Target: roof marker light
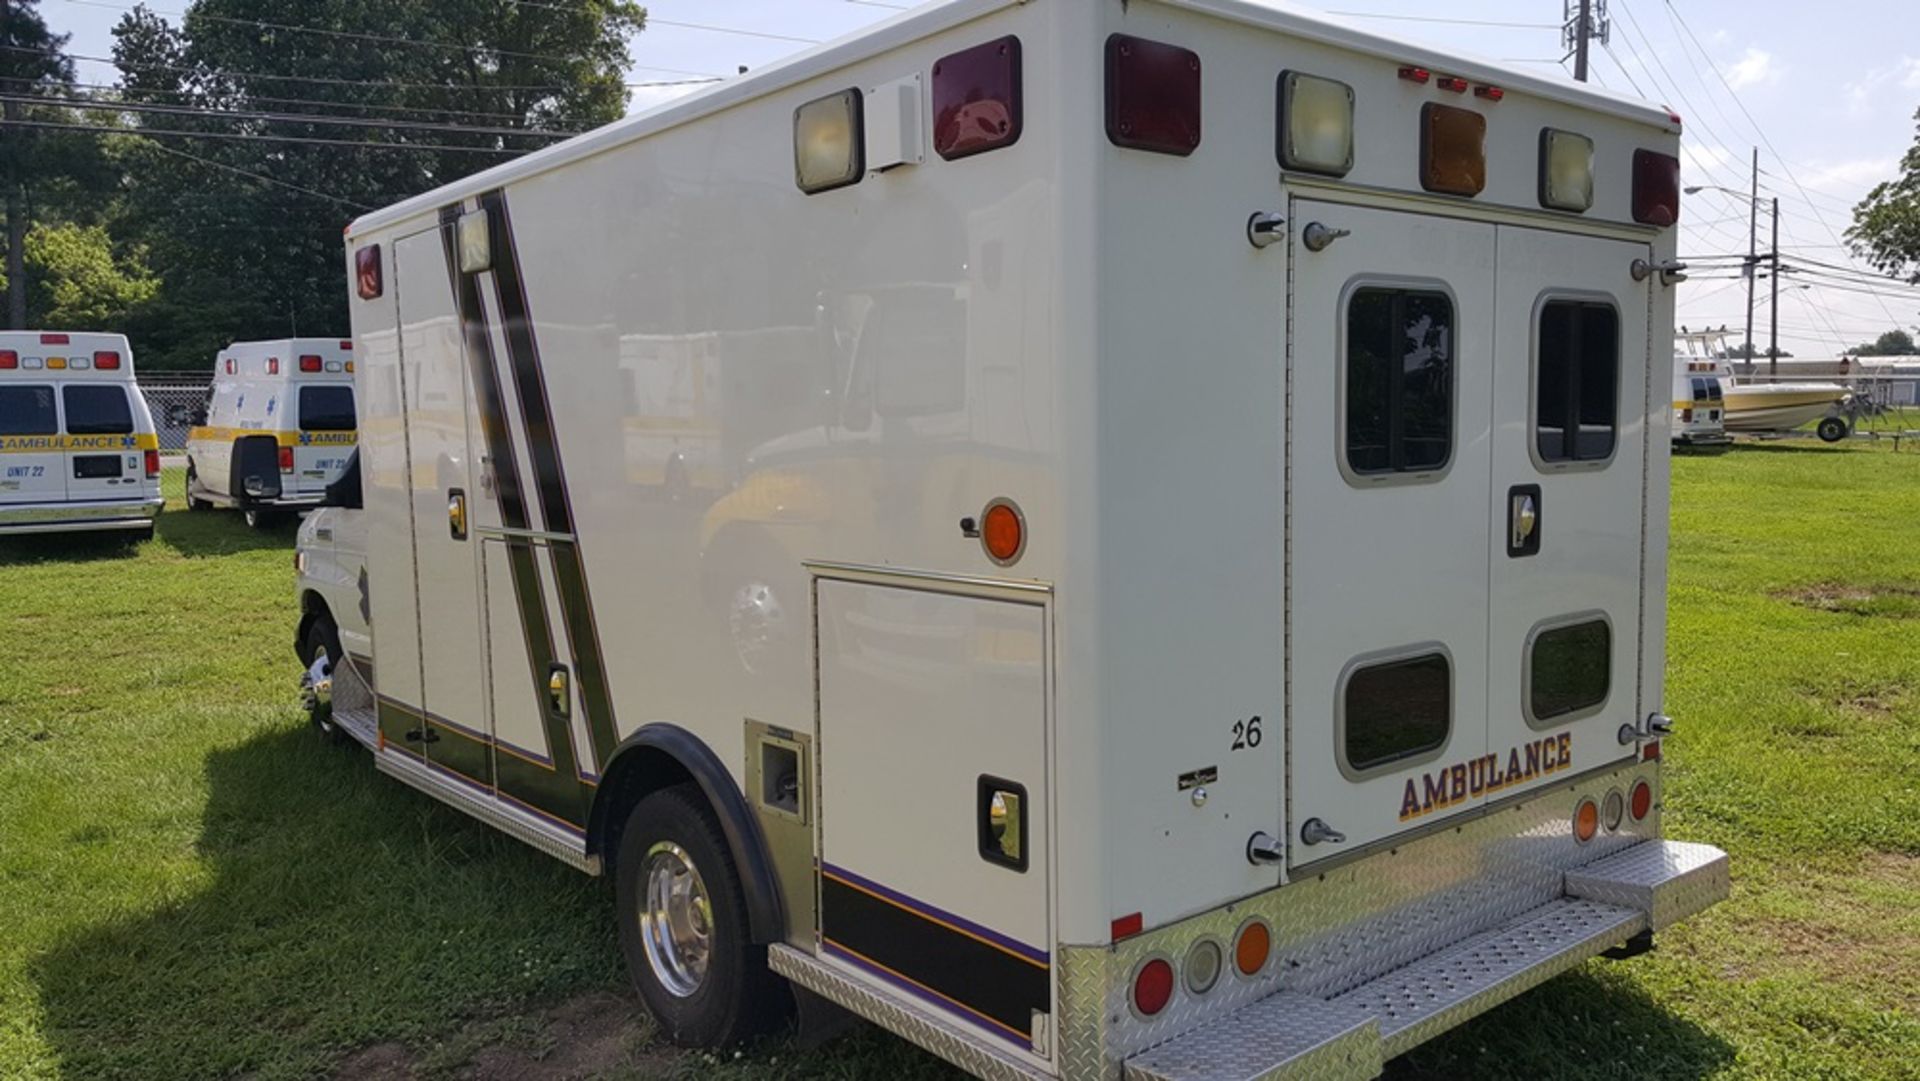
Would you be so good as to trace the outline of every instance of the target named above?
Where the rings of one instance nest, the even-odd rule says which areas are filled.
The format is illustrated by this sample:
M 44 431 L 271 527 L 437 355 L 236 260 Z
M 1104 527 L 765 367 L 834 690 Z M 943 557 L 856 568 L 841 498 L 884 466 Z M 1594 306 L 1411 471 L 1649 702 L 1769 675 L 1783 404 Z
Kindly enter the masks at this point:
M 44 333 L 40 335 L 40 345 L 70 345 L 70 335 L 63 333 Z
M 1463 78 L 1455 77 L 1441 77 L 1436 83 L 1437 88 L 1456 93 L 1464 93 L 1469 89 L 1470 85 L 1469 81 Z
M 353 347 L 353 344 L 351 340 L 341 340 L 339 343 L 339 348 L 344 351 L 351 351 Z
M 1199 54 L 1179 46 L 1116 34 L 1108 39 L 1106 49 L 1106 124 L 1108 137 L 1116 146 L 1182 157 L 1191 156 L 1202 140 L 1202 66 Z
M 1484 191 L 1486 179 L 1486 119 L 1482 114 L 1466 109 L 1429 102 L 1422 110 L 1422 153 L 1421 184 L 1426 191 L 1473 197 Z
M 1506 92 L 1501 87 L 1490 85 L 1482 85 L 1475 88 L 1474 92 L 1477 97 L 1496 103 L 1503 100 Z
M 1398 73 L 1400 79 L 1420 84 L 1427 84 L 1432 77 L 1430 70 L 1413 66 L 1401 66 Z
M 1279 161 L 1284 168 L 1343 177 L 1354 165 L 1354 120 L 1355 94 L 1349 85 L 1333 80 L 1291 71 L 1282 73 L 1279 83 Z

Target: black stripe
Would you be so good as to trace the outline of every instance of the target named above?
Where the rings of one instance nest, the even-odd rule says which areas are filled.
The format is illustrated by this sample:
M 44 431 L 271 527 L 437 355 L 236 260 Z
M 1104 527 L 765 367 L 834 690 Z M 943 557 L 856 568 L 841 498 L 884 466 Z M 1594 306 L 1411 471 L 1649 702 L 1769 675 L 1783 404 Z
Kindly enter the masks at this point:
M 822 874 L 821 881 L 821 925 L 823 938 L 1030 1037 L 1033 1011 L 1050 1012 L 1048 969 Z
M 524 642 L 534 701 L 525 705 L 542 717 L 552 770 L 505 755 L 494 755 L 491 775 L 501 791 L 576 825 L 585 822 L 585 807 L 568 722 L 552 713 L 544 691 L 556 655 L 543 589 L 531 544 L 518 539 L 504 542 Z M 465 341 L 470 372 L 503 525 L 510 529 L 532 529 L 491 340 L 477 277 L 459 272 L 456 228 L 463 209 L 456 204 L 441 211 L 441 239 Z
M 496 190 L 480 196 L 480 205 L 488 214 L 494 250 L 494 276 L 508 346 L 509 360 L 523 417 L 543 521 L 547 532 L 572 536 L 572 542 L 552 545 L 552 567 L 573 656 L 573 668 L 593 745 L 597 774 L 620 740 L 586 574 L 572 511 L 517 248 L 504 192 Z

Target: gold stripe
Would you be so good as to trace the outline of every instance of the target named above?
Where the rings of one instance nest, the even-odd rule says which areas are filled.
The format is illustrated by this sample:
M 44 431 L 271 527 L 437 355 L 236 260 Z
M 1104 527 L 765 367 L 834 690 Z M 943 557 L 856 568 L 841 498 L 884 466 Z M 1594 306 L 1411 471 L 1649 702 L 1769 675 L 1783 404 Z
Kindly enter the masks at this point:
M 100 453 L 155 450 L 159 449 L 158 436 L 153 434 L 136 433 L 131 435 L 31 436 L 0 436 L 0 453 L 13 454 L 96 452 Z M 125 440 L 131 438 L 135 443 L 130 447 L 125 445 Z
M 863 961 L 950 1004 L 971 1015 L 1019 1039 L 1031 1040 L 1030 1034 L 1022 1032 L 902 973 L 871 958 L 829 937 L 823 936 L 824 941 L 845 952 L 859 958 Z
M 189 430 L 189 442 L 207 441 L 224 443 L 250 436 L 273 437 L 279 447 L 296 447 L 357 446 L 357 432 L 313 432 L 285 431 L 223 427 L 196 427 Z M 302 443 L 302 434 L 308 439 Z
M 1044 972 L 1049 970 L 1049 966 L 1035 961 L 1029 957 L 953 924 L 909 907 L 823 869 L 822 875 L 840 884 L 919 918 L 943 927 L 1033 966 Z

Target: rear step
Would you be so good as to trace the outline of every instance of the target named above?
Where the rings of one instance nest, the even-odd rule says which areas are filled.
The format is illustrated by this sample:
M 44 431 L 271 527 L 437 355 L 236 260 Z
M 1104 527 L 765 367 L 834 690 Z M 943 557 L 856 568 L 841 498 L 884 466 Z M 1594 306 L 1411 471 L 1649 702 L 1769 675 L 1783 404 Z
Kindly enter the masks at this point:
M 1651 840 L 1566 875 L 1566 896 L 1328 1000 L 1284 992 L 1241 1008 L 1126 1061 L 1127 1081 L 1250 1081 L 1294 1077 L 1367 1079 L 1377 1077 L 1387 1060 L 1570 969 L 1645 930 L 1657 930 L 1726 898 L 1729 886 L 1726 855 L 1710 846 Z

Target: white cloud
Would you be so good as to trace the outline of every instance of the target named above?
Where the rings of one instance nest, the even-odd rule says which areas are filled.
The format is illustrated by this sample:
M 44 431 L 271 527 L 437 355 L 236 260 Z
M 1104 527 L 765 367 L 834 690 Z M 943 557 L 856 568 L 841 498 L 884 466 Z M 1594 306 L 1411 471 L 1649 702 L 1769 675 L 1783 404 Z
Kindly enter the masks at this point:
M 1904 56 L 1891 65 L 1870 69 L 1856 79 L 1847 83 L 1844 89 L 1850 110 L 1856 114 L 1867 111 L 1883 89 L 1891 86 L 1906 90 L 1920 90 L 1920 57 Z
M 1906 89 L 1920 89 L 1920 57 L 1904 57 L 1899 66 L 1904 69 L 1901 78 L 1901 86 Z
M 1724 73 L 1732 86 L 1736 90 L 1776 80 L 1780 75 L 1780 70 L 1775 66 L 1772 54 L 1758 48 L 1748 47 L 1742 59 L 1727 67 Z

